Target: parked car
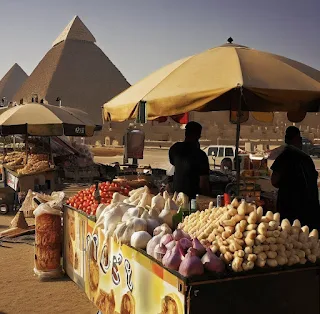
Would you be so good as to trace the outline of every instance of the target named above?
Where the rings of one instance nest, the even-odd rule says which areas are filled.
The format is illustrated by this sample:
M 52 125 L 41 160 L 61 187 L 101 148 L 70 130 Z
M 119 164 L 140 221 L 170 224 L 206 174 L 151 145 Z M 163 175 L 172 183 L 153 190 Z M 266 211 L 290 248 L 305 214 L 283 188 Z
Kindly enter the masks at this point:
M 302 142 L 303 148 L 302 148 L 304 152 L 311 156 L 320 157 L 320 145 L 314 145 L 311 140 L 307 139 L 309 138 L 302 137 Z
M 226 167 L 230 169 L 231 170 L 235 170 L 236 168 L 235 157 L 236 147 L 231 145 L 211 145 L 207 147 L 202 150 L 207 154 L 209 160 L 209 164 L 211 169 L 217 169 L 215 168 L 223 169 Z M 244 158 L 240 158 L 246 154 L 241 150 L 239 148 L 239 154 L 240 164 L 242 165 L 241 169 L 243 166 Z

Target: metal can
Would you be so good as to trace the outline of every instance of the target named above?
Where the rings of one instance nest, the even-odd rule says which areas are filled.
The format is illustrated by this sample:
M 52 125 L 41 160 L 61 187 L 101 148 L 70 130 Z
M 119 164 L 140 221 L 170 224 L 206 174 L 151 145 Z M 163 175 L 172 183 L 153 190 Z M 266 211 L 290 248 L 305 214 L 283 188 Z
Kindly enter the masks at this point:
M 222 195 L 217 195 L 217 207 L 222 207 L 224 204 L 224 196 Z
M 228 193 L 224 193 L 224 204 L 225 206 L 231 204 L 231 199 L 229 194 Z
M 196 199 L 191 199 L 190 204 L 190 213 L 196 212 L 197 210 L 197 206 Z

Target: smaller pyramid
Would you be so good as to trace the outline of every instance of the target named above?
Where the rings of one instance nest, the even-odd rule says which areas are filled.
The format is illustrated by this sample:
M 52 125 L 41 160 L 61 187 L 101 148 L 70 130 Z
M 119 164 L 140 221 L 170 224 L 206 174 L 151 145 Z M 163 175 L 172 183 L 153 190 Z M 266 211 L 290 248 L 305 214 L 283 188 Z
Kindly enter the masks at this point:
M 15 216 L 11 222 L 11 227 L 17 227 L 23 229 L 27 229 L 28 227 L 28 225 L 25 219 L 25 217 L 23 211 L 18 211 L 18 212 Z
M 5 97 L 8 102 L 12 101 L 15 94 L 26 80 L 28 76 L 23 70 L 16 62 L 0 81 L 0 100 Z
M 96 40 L 95 38 L 90 31 L 84 24 L 78 16 L 75 16 L 62 32 L 53 43 L 52 46 L 53 47 L 64 41 L 68 39 L 84 41 L 96 43 Z

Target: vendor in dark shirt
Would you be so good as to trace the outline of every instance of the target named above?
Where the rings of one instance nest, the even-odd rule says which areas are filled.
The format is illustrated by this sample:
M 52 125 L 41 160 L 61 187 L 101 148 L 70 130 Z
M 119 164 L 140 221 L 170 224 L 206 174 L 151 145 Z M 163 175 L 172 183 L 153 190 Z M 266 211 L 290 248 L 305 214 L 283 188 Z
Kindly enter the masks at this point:
M 209 191 L 209 164 L 207 155 L 200 148 L 199 140 L 201 136 L 202 127 L 199 123 L 191 121 L 186 125 L 185 132 L 185 141 L 176 143 L 169 149 L 169 155 L 170 163 L 175 167 L 175 171 L 173 179 L 174 192 L 184 192 L 190 199 L 195 198 L 196 194 L 208 195 Z
M 294 219 L 299 219 L 302 225 L 308 225 L 310 229 L 314 228 L 319 229 L 320 225 L 320 210 L 318 189 L 317 184 L 318 172 L 316 171 L 314 163 L 310 156 L 306 154 L 302 151 L 302 140 L 299 129 L 293 126 L 289 126 L 286 131 L 285 140 L 286 146 L 281 154 L 277 157 L 272 166 L 273 173 L 271 179 L 272 185 L 278 189 L 277 209 L 282 218 L 288 218 L 292 224 Z

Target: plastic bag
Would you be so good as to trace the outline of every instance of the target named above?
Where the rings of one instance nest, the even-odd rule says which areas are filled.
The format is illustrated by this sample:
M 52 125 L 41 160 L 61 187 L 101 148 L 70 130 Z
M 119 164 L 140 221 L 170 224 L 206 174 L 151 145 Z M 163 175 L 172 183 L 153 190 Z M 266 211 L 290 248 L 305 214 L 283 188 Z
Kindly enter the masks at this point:
M 63 205 L 63 201 L 65 197 L 65 193 L 63 192 L 52 192 L 51 196 L 53 199 L 53 200 L 48 202 L 47 204 L 53 208 L 62 209 Z
M 57 209 L 50 206 L 48 201 L 48 203 L 43 203 L 38 206 L 33 212 L 35 217 L 39 216 L 44 214 L 55 215 L 61 216 L 61 211 Z

